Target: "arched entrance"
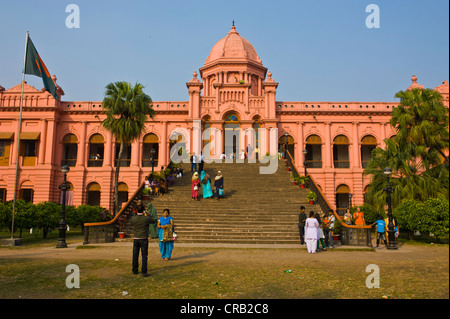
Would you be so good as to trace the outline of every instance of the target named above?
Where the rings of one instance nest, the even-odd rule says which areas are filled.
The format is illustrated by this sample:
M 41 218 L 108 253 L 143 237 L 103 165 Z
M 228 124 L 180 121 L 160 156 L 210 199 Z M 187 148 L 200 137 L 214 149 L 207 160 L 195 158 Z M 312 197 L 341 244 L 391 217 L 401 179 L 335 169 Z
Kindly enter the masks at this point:
M 122 207 L 124 203 L 126 203 L 128 200 L 129 191 L 128 193 L 128 187 L 126 183 L 120 182 L 118 185 L 118 193 L 119 203 L 119 207 Z
M 282 156 L 287 156 L 286 152 L 285 154 L 286 146 L 287 144 L 287 149 L 289 152 L 293 160 L 295 160 L 295 143 L 293 138 L 291 135 L 287 135 L 285 134 L 280 137 L 278 142 L 279 146 L 279 152 L 284 155 Z
M 91 182 L 87 187 L 87 204 L 91 206 L 100 206 L 100 202 L 101 188 L 99 184 L 95 182 Z
M 336 189 L 336 212 L 340 215 L 344 215 L 347 209 L 350 208 L 350 196 L 349 198 L 350 193 L 350 189 L 347 185 L 343 184 L 340 184 Z
M 243 148 L 240 142 L 240 121 L 239 117 L 235 112 L 230 114 L 226 115 L 224 123 L 224 138 L 223 136 L 224 141 L 223 146 L 224 144 L 224 152 L 229 159 L 232 155 L 234 158 L 238 158 L 239 153 Z
M 158 165 L 159 149 L 159 140 L 157 135 L 153 133 L 149 133 L 144 137 L 143 141 L 143 145 L 142 166 L 145 167 L 152 167 L 152 165 L 155 167 L 159 166 Z

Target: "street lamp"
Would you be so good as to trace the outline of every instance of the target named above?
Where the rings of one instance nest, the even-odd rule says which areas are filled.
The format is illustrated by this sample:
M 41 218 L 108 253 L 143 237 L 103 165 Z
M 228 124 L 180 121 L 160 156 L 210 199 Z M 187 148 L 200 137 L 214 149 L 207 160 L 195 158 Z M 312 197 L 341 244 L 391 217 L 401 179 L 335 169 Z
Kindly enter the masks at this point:
M 284 134 L 285 138 L 285 156 L 287 160 L 288 154 L 287 156 L 288 148 L 288 138 L 289 134 L 287 132 Z
M 348 196 L 349 196 L 349 208 L 353 207 L 352 206 L 352 196 L 353 196 L 350 192 Z
M 387 179 L 387 183 L 386 188 L 383 189 L 387 192 L 387 197 L 386 199 L 388 207 L 388 236 L 389 244 L 387 248 L 393 250 L 397 249 L 395 237 L 395 231 L 393 221 L 392 209 L 391 198 L 392 188 L 390 184 L 390 175 L 392 174 L 392 170 L 388 167 L 386 167 L 383 172 L 386 175 Z
M 69 166 L 64 164 L 61 168 L 61 170 L 64 175 L 64 177 L 63 184 L 58 187 L 63 191 L 62 202 L 61 219 L 58 227 L 59 231 L 59 237 L 58 242 L 56 248 L 67 248 L 66 239 L 66 226 L 67 228 L 65 217 L 65 211 L 66 193 L 68 186 L 66 182 L 66 178 L 67 174 L 70 170 Z
M 306 156 L 308 152 L 305 148 L 302 152 L 304 156 L 304 164 L 305 172 L 305 176 L 307 176 L 307 161 Z

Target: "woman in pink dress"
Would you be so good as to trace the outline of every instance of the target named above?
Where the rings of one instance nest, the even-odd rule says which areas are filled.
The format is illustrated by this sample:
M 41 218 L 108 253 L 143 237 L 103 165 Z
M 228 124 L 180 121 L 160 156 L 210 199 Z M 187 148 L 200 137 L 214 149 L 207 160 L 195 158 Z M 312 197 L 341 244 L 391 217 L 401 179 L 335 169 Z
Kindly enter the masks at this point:
M 305 226 L 305 239 L 307 247 L 308 253 L 316 253 L 317 245 L 318 231 L 318 227 L 320 226 L 316 218 L 314 218 L 314 213 L 312 210 L 309 215 L 309 218 L 306 219 Z
M 199 200 L 199 195 L 200 183 L 199 179 L 198 172 L 195 172 L 192 178 L 191 195 L 192 199 Z

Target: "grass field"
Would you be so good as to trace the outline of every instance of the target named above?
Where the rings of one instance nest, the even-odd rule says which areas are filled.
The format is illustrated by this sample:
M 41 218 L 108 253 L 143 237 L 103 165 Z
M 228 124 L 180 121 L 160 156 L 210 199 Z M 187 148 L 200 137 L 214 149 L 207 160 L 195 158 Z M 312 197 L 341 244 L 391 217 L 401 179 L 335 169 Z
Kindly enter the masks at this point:
M 307 253 L 305 247 L 291 248 L 248 248 L 194 247 L 190 245 L 175 244 L 172 261 L 161 261 L 157 243 L 151 243 L 149 251 L 149 278 L 131 274 L 131 242 L 82 246 L 82 233 L 69 234 L 67 241 L 70 248 L 56 249 L 56 237 L 45 240 L 31 240 L 20 247 L 0 247 L 0 298 L 5 299 L 66 299 L 140 299 L 144 298 L 157 299 L 351 299 L 380 299 L 384 296 L 395 299 L 449 299 L 449 254 L 448 245 L 402 243 L 398 251 L 389 251 L 384 248 L 376 249 L 346 249 L 342 247 L 312 255 Z M 70 264 L 76 264 L 80 270 L 80 288 L 66 288 L 66 267 Z M 366 271 L 366 267 L 371 264 L 378 265 L 380 272 L 380 288 L 367 289 L 366 280 L 371 273 Z

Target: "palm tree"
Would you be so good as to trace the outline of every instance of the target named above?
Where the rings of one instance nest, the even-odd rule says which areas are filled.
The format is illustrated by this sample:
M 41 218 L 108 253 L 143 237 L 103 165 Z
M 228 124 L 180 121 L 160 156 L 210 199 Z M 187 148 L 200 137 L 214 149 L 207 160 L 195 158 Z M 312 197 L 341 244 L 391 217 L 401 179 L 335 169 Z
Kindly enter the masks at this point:
M 422 168 L 426 170 L 437 165 L 441 164 L 443 159 L 448 167 L 449 159 L 445 152 L 449 147 L 449 109 L 443 105 L 440 93 L 431 89 L 414 89 L 407 91 L 400 91 L 394 96 L 401 99 L 399 106 L 393 110 L 390 124 L 397 129 L 397 141 L 401 147 L 405 147 L 409 146 L 410 151 L 414 151 L 412 155 L 421 159 L 422 163 Z
M 386 183 L 386 178 L 383 173 L 385 167 L 391 168 L 392 172 L 391 185 L 393 189 L 392 198 L 392 204 L 395 208 L 404 200 L 412 199 L 422 201 L 442 195 L 448 198 L 449 190 L 448 184 L 449 178 L 448 156 L 449 134 L 448 130 L 449 124 L 448 110 L 442 103 L 442 96 L 436 91 L 429 89 L 414 89 L 406 92 L 400 91 L 395 96 L 401 99 L 400 105 L 393 110 L 390 123 L 398 132 L 394 138 L 385 140 L 386 149 L 377 148 L 372 152 L 370 161 L 364 173 L 366 175 L 371 175 L 371 182 L 366 199 L 377 211 L 382 212 L 386 201 L 386 194 L 384 190 Z
M 103 107 L 107 112 L 107 117 L 102 123 L 103 127 L 112 133 L 116 140 L 120 142 L 120 148 L 116 163 L 114 186 L 114 215 L 118 212 L 119 208 L 118 197 L 118 183 L 121 159 L 126 144 L 132 142 L 140 136 L 144 128 L 147 117 L 153 118 L 155 113 L 151 105 L 152 99 L 148 95 L 143 92 L 144 87 L 142 84 L 136 83 L 133 87 L 130 83 L 122 82 L 109 83 L 106 87 L 105 96 L 103 102 Z

